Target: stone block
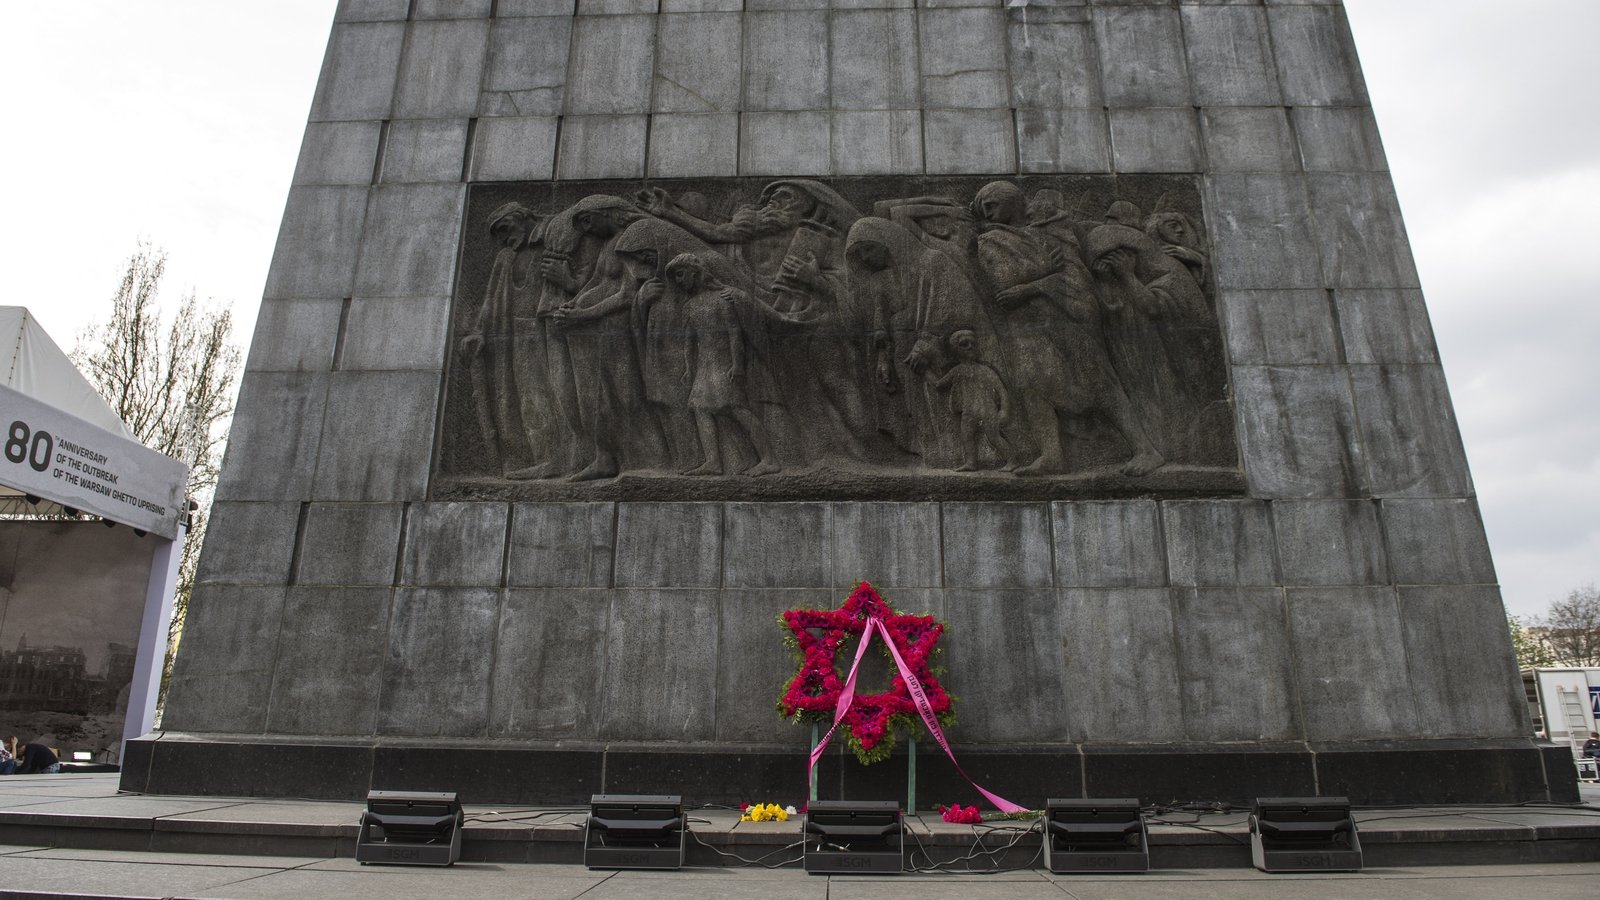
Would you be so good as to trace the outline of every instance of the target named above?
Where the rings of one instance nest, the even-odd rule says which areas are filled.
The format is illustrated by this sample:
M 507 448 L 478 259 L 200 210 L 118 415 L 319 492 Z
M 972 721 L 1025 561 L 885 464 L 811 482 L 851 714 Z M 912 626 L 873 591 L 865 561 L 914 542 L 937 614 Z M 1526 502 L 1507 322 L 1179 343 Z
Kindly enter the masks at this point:
M 963 731 L 993 741 L 1032 742 L 1065 741 L 1074 734 L 1071 711 L 1075 685 L 1069 677 L 1064 625 L 1054 589 L 1040 588 L 1025 591 L 956 589 L 946 590 L 944 619 L 950 628 L 940 640 L 947 673 L 940 679 L 950 694 L 975 698 L 983 693 L 979 686 L 1002 684 L 1013 686 L 1004 702 L 957 702 L 956 711 Z
M 1265 11 L 1256 5 L 1184 5 L 1181 12 L 1194 104 L 1202 106 L 1250 105 L 1277 106 L 1282 104 Z
M 1381 501 L 1381 512 L 1394 582 L 1399 585 L 1436 585 L 1494 584 L 1496 579 L 1487 541 L 1476 503 L 1470 499 L 1393 499 Z
M 936 503 L 850 503 L 833 503 L 833 540 L 831 556 L 834 562 L 834 588 L 849 589 L 862 580 L 886 588 L 919 587 L 936 588 L 942 586 L 940 546 L 940 508 Z
M 1115 167 L 1118 172 L 1199 172 L 1205 168 L 1203 151 L 1194 110 L 1188 107 L 1166 108 L 1111 109 L 1109 115 L 1111 142 Z
M 1273 551 L 1273 539 L 1267 503 L 1251 500 L 1164 501 L 1161 506 L 1167 549 L 1170 583 L 1176 586 L 1218 587 L 1232 586 L 1273 585 L 1278 583 Z
M 1099 108 L 1075 109 L 1029 109 L 1015 110 L 1020 171 L 1027 173 L 1086 172 L 1098 173 L 1111 171 L 1111 155 L 1107 112 Z
M 829 550 L 832 545 L 832 514 L 828 503 L 728 503 L 724 515 L 723 586 L 727 588 L 823 588 L 833 586 L 833 574 Z
M 326 121 L 379 120 L 390 118 L 407 25 L 403 22 L 336 24 L 333 29 L 312 104 L 310 121 Z
M 558 119 L 551 117 L 497 117 L 480 119 L 475 132 L 475 144 L 470 173 L 472 181 L 537 181 L 550 179 L 553 173 L 558 124 Z
M 486 19 L 459 19 L 439 21 L 414 21 L 410 24 L 398 82 L 395 90 L 394 117 L 400 119 L 410 118 L 471 117 L 476 111 L 488 52 L 490 24 Z
M 578 0 L 577 14 L 585 15 L 655 14 L 658 10 L 658 0 Z
M 721 504 L 701 503 L 622 503 L 618 507 L 614 584 L 618 587 L 682 587 L 713 588 L 721 586 L 722 528 L 723 510 Z
M 316 500 L 412 500 L 424 497 L 433 438 L 439 385 L 437 372 L 341 372 L 330 375 L 327 406 L 313 489 Z
M 918 17 L 922 102 L 929 115 L 934 109 L 1005 110 L 1010 101 L 1009 81 L 1003 49 L 1006 45 L 1004 12 L 997 8 L 963 8 L 953 9 L 923 10 Z
M 1296 134 L 1304 168 L 1311 172 L 1325 171 L 1338 172 L 1387 171 L 1387 161 L 1371 109 L 1367 107 L 1323 107 L 1303 106 L 1292 109 L 1290 115 Z
M 787 631 L 777 622 L 782 613 L 791 609 L 832 609 L 840 602 L 834 592 L 826 589 L 724 591 L 718 594 L 718 645 L 721 650 L 716 671 L 715 739 L 720 743 L 808 744 L 808 729 L 776 714 L 774 705 L 798 670 L 798 665 L 786 664 L 779 656 L 762 652 L 746 652 L 746 648 L 776 648 Z M 877 691 L 878 684 L 862 685 Z M 849 658 L 841 662 L 848 667 Z M 863 671 L 869 667 L 864 659 Z
M 480 736 L 487 731 L 489 696 L 484 687 L 489 683 L 494 656 L 483 651 L 495 641 L 498 619 L 499 591 L 487 588 L 452 589 L 399 589 L 395 591 L 376 732 L 412 736 Z
M 1174 704 L 1180 693 L 1172 597 L 1166 588 L 1064 589 L 1060 593 L 1060 617 L 1065 658 L 1062 678 L 1075 726 L 1074 740 L 1160 742 L 1183 740 L 1184 732 L 1183 711 Z
M 1347 360 L 1353 364 L 1436 364 L 1439 360 L 1432 330 L 1422 293 L 1417 290 L 1339 290 L 1334 295 Z
M 163 727 L 170 730 L 236 733 L 259 733 L 265 729 L 266 705 L 258 700 L 270 696 L 285 590 L 282 586 L 260 587 L 254 586 L 196 585 L 188 603 L 182 646 L 185 651 L 175 658 L 167 693 L 167 703 L 176 702 L 163 717 Z M 243 697 L 258 702 L 240 702 Z
M 490 16 L 494 5 L 494 0 L 416 0 L 412 18 L 419 20 L 475 18 L 486 18 Z
M 555 116 L 563 110 L 573 20 L 565 18 L 536 17 L 532 18 L 497 18 L 492 24 L 487 71 L 479 106 L 480 115 Z
M 1299 161 L 1287 116 L 1281 107 L 1216 107 L 1202 110 L 1201 119 L 1203 126 L 1206 155 L 1212 172 L 1292 172 L 1299 169 Z
M 1297 739 L 1303 737 L 1293 691 L 1294 671 L 1285 624 L 1285 601 L 1280 588 L 1245 588 L 1175 589 L 1174 623 L 1178 653 L 1178 677 L 1186 738 L 1195 741 L 1248 741 Z
M 513 505 L 510 541 L 507 557 L 507 584 L 511 587 L 543 587 L 604 588 L 610 586 L 615 542 L 615 503 L 519 503 Z
M 742 16 L 736 13 L 705 13 L 697 14 L 663 15 L 658 20 L 654 110 L 658 112 L 735 112 L 739 110 L 741 95 L 741 70 Z
M 591 738 L 598 733 L 601 687 L 604 670 L 609 593 L 603 590 L 512 590 L 504 591 L 499 627 L 496 631 L 489 720 L 489 737 L 560 738 Z
M 1008 174 L 1016 171 L 1015 123 L 1010 109 L 928 109 L 923 112 L 924 132 L 924 164 L 927 174 Z
M 295 372 L 250 372 L 242 382 L 217 490 L 218 498 L 234 500 L 297 500 L 309 497 L 326 401 L 327 373 Z
M 1344 10 L 1339 6 L 1317 6 L 1284 5 L 1268 7 L 1267 13 L 1284 105 L 1290 106 L 1367 106 L 1368 98 Z
M 495 13 L 497 18 L 527 17 L 570 16 L 574 12 L 575 0 L 497 0 Z
M 831 141 L 831 171 L 837 175 L 921 174 L 923 168 L 921 112 L 915 109 L 890 110 L 835 111 L 832 116 Z
M 557 161 L 557 178 L 561 180 L 581 180 L 611 178 L 641 178 L 645 171 L 646 141 L 649 115 L 587 116 L 568 115 L 562 123 Z
M 1505 612 L 1498 589 L 1491 586 L 1473 587 L 1400 587 L 1398 595 L 1407 665 L 1417 713 L 1416 733 L 1432 737 L 1525 738 L 1529 732 L 1527 703 L 1506 627 Z
M 1210 196 L 1208 223 L 1210 227 L 1218 287 L 1249 289 L 1317 288 L 1323 287 L 1317 244 L 1312 234 L 1304 182 L 1301 176 L 1273 174 L 1225 174 L 1208 177 Z
M 741 137 L 739 149 L 741 175 L 765 175 L 794 176 L 827 174 L 830 170 L 830 120 L 827 112 L 747 112 L 740 116 Z
M 398 503 L 314 503 L 308 505 L 301 538 L 295 584 L 339 586 L 385 586 L 394 583 L 403 517 L 403 505 Z
M 317 588 L 290 588 L 284 610 L 279 657 L 267 714 L 268 733 L 304 735 L 370 735 L 374 732 L 383 674 L 392 588 Z
M 658 114 L 652 117 L 649 138 L 647 172 L 650 177 L 731 177 L 738 174 L 739 133 L 739 115 L 734 113 L 698 114 Z
M 1343 497 L 1359 495 L 1364 487 L 1366 468 L 1358 438 L 1359 434 L 1347 370 L 1333 366 L 1256 367 L 1234 367 L 1233 378 L 1245 468 L 1252 495 L 1264 497 Z
M 233 502 L 220 500 L 212 503 L 204 543 L 195 578 L 196 583 L 279 585 L 288 583 L 297 534 L 300 504 L 293 502 Z
M 943 504 L 943 548 L 945 583 L 950 588 L 1030 589 L 1052 587 L 1052 545 L 1048 507 L 1042 503 L 952 503 Z
M 246 372 L 324 372 L 331 369 L 343 303 L 338 299 L 294 299 L 290 300 L 263 300 L 260 306 L 245 368 Z
M 567 113 L 601 115 L 649 112 L 655 44 L 655 16 L 639 15 L 611 16 L 580 16 L 574 20 L 570 70 L 566 91 Z
M 919 104 L 919 67 L 916 13 L 910 10 L 861 10 L 835 12 L 831 18 L 830 98 L 834 109 L 859 110 L 916 109 Z
M 1110 107 L 1186 107 L 1191 105 L 1191 94 L 1183 48 L 1182 26 L 1178 11 L 1172 7 L 1130 6 L 1096 10 L 1095 21 L 1106 102 Z
M 1300 501 L 1278 500 L 1270 505 L 1284 585 L 1293 586 L 1379 585 L 1389 583 L 1389 572 L 1383 546 L 1383 537 L 1376 504 L 1365 500 L 1320 500 Z
M 366 213 L 369 189 L 364 186 L 295 186 L 290 190 L 264 292 L 267 298 L 320 298 L 349 296 L 354 275 L 359 237 Z
M 1320 244 L 1326 283 L 1333 288 L 1418 288 L 1418 278 L 1391 181 L 1384 174 L 1310 174 L 1307 179 L 1312 220 Z
M 1290 629 L 1293 635 L 1295 677 L 1308 740 L 1359 740 L 1426 735 L 1418 726 L 1417 711 L 1407 673 L 1406 649 L 1409 645 L 1402 630 L 1393 587 L 1326 587 L 1287 590 Z
M 714 716 L 719 662 L 722 650 L 718 636 L 706 626 L 718 618 L 718 594 L 698 589 L 612 591 L 607 627 L 605 678 L 599 706 L 602 738 L 628 740 L 711 740 L 715 734 Z
M 1149 500 L 1126 500 L 1105 502 L 1059 502 L 1052 504 L 1055 580 L 1060 587 L 1116 587 L 1161 586 L 1167 583 L 1166 563 L 1156 502 Z
M 1351 366 L 1352 378 L 1364 449 L 1370 473 L 1369 487 L 1374 496 L 1463 496 L 1471 493 L 1472 482 L 1442 370 L 1436 365 L 1410 366 Z
M 340 0 L 335 17 L 335 22 L 388 21 L 403 21 L 407 19 L 410 9 L 410 0 Z
M 1223 291 L 1218 305 L 1232 365 L 1280 365 L 1333 364 L 1340 361 L 1338 331 L 1326 291 L 1300 290 L 1296 291 Z
M 292 184 L 345 185 L 366 185 L 373 181 L 381 128 L 379 121 L 355 122 L 312 122 L 306 128 Z
M 402 298 L 375 298 L 357 297 L 352 300 L 346 319 L 345 337 L 339 357 L 340 370 L 418 370 L 437 371 L 445 354 L 447 319 L 451 302 L 447 296 Z
M 744 21 L 743 71 L 744 75 L 743 108 L 748 111 L 781 110 L 814 110 L 828 108 L 828 66 L 829 42 L 827 12 L 819 10 L 745 13 Z
M 433 184 L 425 185 L 381 185 L 372 189 L 363 232 L 361 255 L 355 278 L 354 294 L 366 297 L 409 297 L 449 295 L 453 281 L 457 239 L 464 191 L 459 184 Z
M 412 503 L 406 518 L 405 548 L 401 568 L 400 584 L 445 587 L 496 587 L 502 584 L 508 527 L 509 511 L 505 504 L 476 502 Z
M 392 184 L 413 183 L 417 181 L 461 181 L 461 163 L 467 153 L 467 119 L 398 119 L 390 123 L 384 143 L 384 164 L 378 178 L 383 183 Z
M 1100 108 L 1103 104 L 1097 48 L 1092 24 L 1085 22 L 1034 22 L 1028 17 L 1031 7 L 1007 9 L 1008 62 L 1012 105 L 1018 109 L 1063 109 Z
M 741 12 L 744 8 L 744 0 L 660 0 L 660 13 L 734 12 Z

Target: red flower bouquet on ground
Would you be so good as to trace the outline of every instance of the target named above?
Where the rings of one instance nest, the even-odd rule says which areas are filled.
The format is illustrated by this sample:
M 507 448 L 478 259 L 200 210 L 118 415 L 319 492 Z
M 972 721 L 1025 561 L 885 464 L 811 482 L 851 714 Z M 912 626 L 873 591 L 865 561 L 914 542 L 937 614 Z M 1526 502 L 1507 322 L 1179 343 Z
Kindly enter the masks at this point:
M 853 649 L 840 661 L 838 651 L 860 639 L 872 617 L 882 620 L 900 655 L 922 687 L 942 727 L 953 723 L 952 698 L 939 684 L 931 660 L 938 653 L 937 642 L 946 626 L 932 616 L 905 615 L 894 611 L 868 583 L 862 582 L 838 610 L 788 610 L 779 618 L 790 633 L 785 642 L 800 655 L 800 668 L 776 704 L 781 715 L 800 721 L 830 726 L 848 674 L 847 665 L 853 655 Z M 841 726 L 850 747 L 864 765 L 888 759 L 899 731 L 915 734 L 919 715 L 906 684 L 896 668 L 888 691 L 865 695 L 858 690 Z M 892 661 L 888 648 L 881 645 L 878 650 Z

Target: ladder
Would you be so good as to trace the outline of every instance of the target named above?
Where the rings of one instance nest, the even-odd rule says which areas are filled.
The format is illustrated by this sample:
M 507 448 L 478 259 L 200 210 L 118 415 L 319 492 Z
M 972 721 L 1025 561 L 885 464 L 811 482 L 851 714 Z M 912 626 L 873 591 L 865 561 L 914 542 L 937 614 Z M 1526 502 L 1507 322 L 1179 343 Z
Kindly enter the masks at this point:
M 1600 780 L 1600 760 L 1584 757 L 1582 749 L 1590 728 L 1587 706 L 1588 698 L 1584 692 L 1558 685 L 1558 704 L 1565 723 L 1579 778 L 1583 780 Z

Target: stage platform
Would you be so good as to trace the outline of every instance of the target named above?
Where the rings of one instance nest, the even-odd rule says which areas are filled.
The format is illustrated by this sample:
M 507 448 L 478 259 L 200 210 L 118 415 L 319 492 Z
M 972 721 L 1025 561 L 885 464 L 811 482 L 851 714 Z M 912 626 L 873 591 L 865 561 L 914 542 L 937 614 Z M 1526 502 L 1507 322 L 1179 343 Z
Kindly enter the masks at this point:
M 346 859 L 353 857 L 361 803 L 301 800 L 165 796 L 118 793 L 116 774 L 0 777 L 0 845 L 114 851 Z M 1416 807 L 1357 810 L 1356 818 L 1368 867 L 1490 865 L 1600 861 L 1600 787 L 1585 784 L 1583 803 L 1507 806 Z M 462 858 L 467 861 L 580 865 L 585 808 L 467 805 Z M 977 870 L 1041 866 L 1036 822 L 1002 820 L 975 826 L 945 824 L 934 811 L 909 816 L 908 866 L 923 869 Z M 1250 868 L 1245 810 L 1173 810 L 1147 816 L 1153 869 Z M 743 823 L 732 808 L 691 809 L 688 863 L 693 866 L 799 866 L 799 817 L 783 823 Z

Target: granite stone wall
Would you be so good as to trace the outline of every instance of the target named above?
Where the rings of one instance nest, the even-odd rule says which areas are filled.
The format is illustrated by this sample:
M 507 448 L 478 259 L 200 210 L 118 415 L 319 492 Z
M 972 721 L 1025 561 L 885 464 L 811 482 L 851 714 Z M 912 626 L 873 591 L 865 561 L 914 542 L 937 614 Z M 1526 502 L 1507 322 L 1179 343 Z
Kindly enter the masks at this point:
M 1396 200 L 1342 7 L 1338 2 L 1061 0 L 564 0 L 344 0 L 338 11 L 265 293 L 165 719 L 137 785 L 214 791 L 220 782 L 179 776 L 181 742 L 343 746 L 371 767 L 384 746 L 437 739 L 494 749 L 774 753 L 797 770 L 807 734 L 779 720 L 772 706 L 790 667 L 774 617 L 785 607 L 835 604 L 858 579 L 872 580 L 895 606 L 945 617 L 948 685 L 959 698 L 958 747 L 1059 759 L 1155 752 L 1179 799 L 1201 799 L 1209 781 L 1184 782 L 1161 753 L 1236 755 L 1228 784 L 1247 790 L 1250 747 L 1305 763 L 1286 787 L 1387 797 L 1327 761 L 1452 738 L 1457 751 L 1503 754 L 1514 773 L 1434 799 L 1543 798 L 1561 790 L 1538 768 L 1479 511 Z M 1060 502 L 483 502 L 433 500 L 430 489 L 468 184 L 477 182 L 737 176 L 986 175 L 1001 179 L 1033 173 L 1198 175 L 1246 488 L 1243 496 L 1139 496 Z

